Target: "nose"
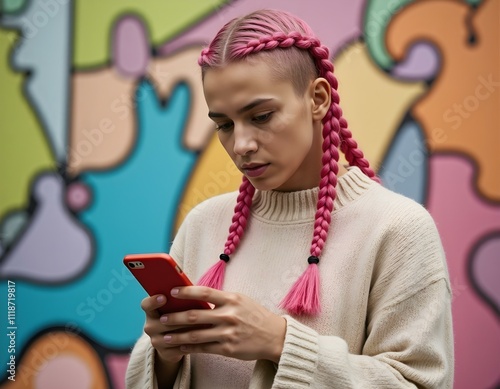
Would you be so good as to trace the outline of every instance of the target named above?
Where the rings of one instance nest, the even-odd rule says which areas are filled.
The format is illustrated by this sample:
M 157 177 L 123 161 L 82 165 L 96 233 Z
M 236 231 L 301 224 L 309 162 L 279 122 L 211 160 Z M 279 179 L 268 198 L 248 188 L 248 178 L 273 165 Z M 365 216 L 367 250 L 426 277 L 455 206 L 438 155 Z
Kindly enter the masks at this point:
M 239 125 L 235 123 L 233 131 L 234 137 L 234 143 L 233 150 L 236 155 L 242 156 L 258 151 L 258 144 L 254 130 L 250 126 L 246 126 L 242 124 Z

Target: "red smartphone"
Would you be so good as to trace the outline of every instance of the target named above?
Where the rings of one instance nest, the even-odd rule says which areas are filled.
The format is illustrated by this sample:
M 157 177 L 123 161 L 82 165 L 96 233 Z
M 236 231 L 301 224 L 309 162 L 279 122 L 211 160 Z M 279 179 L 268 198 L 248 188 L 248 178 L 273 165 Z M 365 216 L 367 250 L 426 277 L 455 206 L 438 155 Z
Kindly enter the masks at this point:
M 196 300 L 178 299 L 171 297 L 170 292 L 172 288 L 180 286 L 189 286 L 193 285 L 187 276 L 185 275 L 180 267 L 170 255 L 163 253 L 153 253 L 151 254 L 140 254 L 126 255 L 123 260 L 124 264 L 131 272 L 150 296 L 158 294 L 164 294 L 167 298 L 167 303 L 157 311 L 161 314 L 184 311 L 192 309 L 212 309 L 207 302 Z

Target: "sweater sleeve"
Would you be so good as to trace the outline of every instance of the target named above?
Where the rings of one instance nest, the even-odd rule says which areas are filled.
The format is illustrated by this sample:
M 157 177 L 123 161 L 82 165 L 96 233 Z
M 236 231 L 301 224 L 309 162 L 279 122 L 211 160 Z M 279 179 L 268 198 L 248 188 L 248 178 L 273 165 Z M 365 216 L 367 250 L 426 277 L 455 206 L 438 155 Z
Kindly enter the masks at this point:
M 127 389 L 137 389 L 141 388 L 148 389 L 157 389 L 156 380 L 154 373 L 154 349 L 151 344 L 149 336 L 143 333 L 134 346 L 127 368 L 125 381 Z
M 349 352 L 347 343 L 341 337 L 331 336 L 320 336 L 315 331 L 289 316 L 285 316 L 287 323 L 287 330 L 284 348 L 272 388 L 331 388 L 340 389 L 365 388 L 452 388 L 453 374 L 453 349 L 450 298 L 445 280 L 440 280 L 427 287 L 414 296 L 385 309 L 378 313 L 361 355 L 356 355 Z
M 147 334 L 143 333 L 136 343 L 132 351 L 126 373 L 126 378 L 125 380 L 127 389 L 158 389 L 157 382 L 154 370 L 155 360 L 155 351 Z M 174 384 L 173 389 L 188 389 L 190 386 L 190 355 L 184 357 Z

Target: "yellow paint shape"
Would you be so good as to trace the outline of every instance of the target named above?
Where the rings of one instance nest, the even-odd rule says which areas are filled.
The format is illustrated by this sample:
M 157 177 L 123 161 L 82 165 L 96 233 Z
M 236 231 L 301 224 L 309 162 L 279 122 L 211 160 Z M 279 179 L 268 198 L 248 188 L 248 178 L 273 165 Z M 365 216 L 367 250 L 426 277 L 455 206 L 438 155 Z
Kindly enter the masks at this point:
M 205 15 L 217 9 L 225 0 L 191 0 L 187 1 L 131 0 L 110 1 L 94 0 L 75 1 L 75 16 L 74 65 L 77 69 L 92 66 L 104 66 L 110 57 L 109 37 L 115 22 L 122 16 L 126 14 L 136 14 L 144 20 L 153 44 L 157 46 L 197 21 Z
M 429 91 L 413 108 L 413 115 L 423 127 L 432 152 L 448 152 L 463 153 L 474 159 L 478 166 L 477 186 L 480 193 L 491 200 L 500 202 L 500 182 L 498 171 L 500 164 L 500 29 L 499 21 L 500 1 L 496 0 L 484 1 L 476 11 L 463 2 L 437 0 L 435 1 L 419 1 L 411 4 L 395 17 L 388 28 L 387 39 L 387 46 L 390 53 L 396 60 L 402 60 L 409 47 L 414 43 L 422 40 L 431 42 L 440 50 L 442 59 L 442 69 Z M 476 40 L 474 45 L 467 44 L 470 32 L 466 22 L 470 17 Z
M 107 68 L 98 71 L 77 73 L 72 77 L 72 105 L 70 146 L 68 152 L 68 170 L 70 174 L 75 175 L 85 170 L 99 170 L 110 169 L 123 161 L 128 156 L 134 145 L 136 138 L 135 100 L 136 80 L 121 77 L 115 70 Z
M 370 58 L 366 47 L 363 43 L 356 42 L 344 50 L 335 60 L 335 74 L 339 81 L 340 104 L 354 138 L 374 169 L 380 166 L 391 141 L 409 107 L 425 90 L 424 84 L 420 82 L 403 82 L 395 80 L 377 68 Z
M 242 173 L 238 170 L 221 145 L 215 132 L 209 144 L 199 159 L 178 207 L 179 211 L 176 220 L 176 229 L 179 227 L 186 215 L 194 206 L 207 199 L 220 194 L 230 192 L 238 189 L 242 180 Z
M 190 89 L 191 101 L 189 117 L 184 135 L 184 143 L 186 148 L 193 150 L 202 150 L 208 143 L 213 133 L 214 124 L 208 117 L 208 110 L 203 92 L 200 67 L 198 66 L 197 61 L 201 51 L 201 47 L 191 47 L 188 49 L 177 52 L 173 55 L 168 57 L 152 59 L 148 69 L 148 73 L 154 84 L 157 92 L 162 99 L 166 99 L 171 94 L 173 89 L 179 82 L 183 82 L 187 83 Z
M 8 211 L 26 207 L 29 199 L 29 187 L 37 172 L 44 170 L 56 170 L 56 165 L 44 132 L 41 125 L 38 121 L 32 108 L 22 92 L 25 75 L 12 72 L 9 65 L 11 49 L 14 43 L 16 34 L 11 31 L 0 30 L 0 77 L 1 81 L 0 96 L 0 106 L 2 110 L 0 118 L 0 222 Z
M 90 382 L 89 389 L 98 389 L 107 388 L 108 384 L 105 370 L 97 353 L 91 346 L 81 338 L 71 333 L 53 331 L 43 335 L 37 339 L 31 344 L 21 360 L 16 360 L 16 381 L 6 380 L 0 389 L 41 389 L 36 385 L 40 378 L 47 381 L 48 377 L 43 377 L 44 369 L 50 368 L 50 364 L 57 362 L 58 357 L 70 357 L 73 361 L 76 359 L 85 367 L 89 374 L 88 379 Z M 58 371 L 59 375 L 71 375 L 72 371 Z M 77 371 L 82 372 L 81 367 Z

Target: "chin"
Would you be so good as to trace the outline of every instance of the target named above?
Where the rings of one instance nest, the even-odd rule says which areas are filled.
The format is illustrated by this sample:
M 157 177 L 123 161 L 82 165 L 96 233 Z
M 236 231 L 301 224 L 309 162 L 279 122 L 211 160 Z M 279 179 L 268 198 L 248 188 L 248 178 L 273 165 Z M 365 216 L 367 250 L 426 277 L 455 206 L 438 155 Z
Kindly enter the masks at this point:
M 277 183 L 272 181 L 273 180 L 265 179 L 259 179 L 251 178 L 247 177 L 247 178 L 255 188 L 261 191 L 268 191 L 275 190 L 282 185 L 281 183 Z

